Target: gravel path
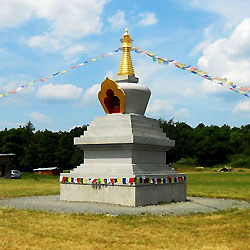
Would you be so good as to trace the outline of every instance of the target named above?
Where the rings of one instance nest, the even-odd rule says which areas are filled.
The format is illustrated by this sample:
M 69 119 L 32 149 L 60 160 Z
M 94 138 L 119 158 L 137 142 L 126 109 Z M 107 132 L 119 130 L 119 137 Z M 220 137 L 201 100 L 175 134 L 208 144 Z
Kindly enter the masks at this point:
M 204 213 L 217 211 L 224 210 L 232 208 L 236 208 L 243 209 L 250 208 L 250 203 L 245 201 L 230 200 L 220 199 L 215 199 L 195 197 L 188 197 L 188 201 L 161 205 L 156 205 L 144 207 L 129 207 L 117 205 L 83 202 L 60 201 L 59 195 L 53 195 L 49 196 L 43 196 L 21 197 L 9 198 L 0 200 L 0 207 L 11 207 L 19 209 L 32 209 L 37 210 L 50 211 L 58 213 L 74 213 L 81 214 L 86 213 L 103 214 L 118 215 L 122 214 L 137 215 L 148 213 L 156 215 L 170 214 L 171 215 L 177 215 L 193 213 Z

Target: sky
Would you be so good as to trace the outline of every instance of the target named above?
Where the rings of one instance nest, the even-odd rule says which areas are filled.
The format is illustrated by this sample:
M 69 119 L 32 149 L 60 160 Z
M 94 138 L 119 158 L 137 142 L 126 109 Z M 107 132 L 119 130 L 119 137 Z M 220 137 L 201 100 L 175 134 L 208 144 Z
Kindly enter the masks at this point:
M 120 39 L 127 27 L 133 41 L 133 46 L 152 52 L 163 58 L 173 59 L 183 63 L 197 67 L 213 76 L 224 77 L 240 86 L 250 87 L 250 0 L 206 0 L 156 0 L 152 1 L 136 0 L 47 0 L 40 1 L 28 0 L 0 0 L 0 94 L 19 87 L 33 81 L 38 80 L 34 85 L 24 88 L 19 92 L 0 99 L 0 130 L 24 126 L 28 121 L 32 122 L 37 130 L 68 131 L 76 126 L 90 124 L 94 117 L 106 115 L 97 97 L 101 84 L 107 76 L 114 79 L 118 71 L 122 53 L 120 52 L 84 65 L 53 77 L 43 82 L 39 79 L 104 54 L 114 51 L 120 47 Z M 250 123 L 250 99 L 227 88 L 170 65 L 161 65 L 152 61 L 149 57 L 131 51 L 136 76 L 140 79 L 139 83 L 151 88 L 151 96 L 146 113 L 147 117 L 170 119 L 180 122 L 185 122 L 193 127 L 201 123 L 208 125 L 226 125 L 239 127 Z

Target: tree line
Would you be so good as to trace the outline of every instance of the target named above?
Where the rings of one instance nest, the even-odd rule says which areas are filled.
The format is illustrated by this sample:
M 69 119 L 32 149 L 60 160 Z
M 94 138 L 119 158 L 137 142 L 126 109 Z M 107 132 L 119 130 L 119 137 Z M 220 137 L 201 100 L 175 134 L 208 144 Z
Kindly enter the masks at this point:
M 231 128 L 226 125 L 220 126 L 206 126 L 200 123 L 197 127 L 193 128 L 184 122 L 176 122 L 172 119 L 168 121 L 163 119 L 158 119 L 159 123 L 163 130 L 170 139 L 175 139 L 176 147 L 167 152 L 167 163 L 171 163 L 176 162 L 183 165 L 208 166 L 213 166 L 219 164 L 228 164 L 234 167 L 250 167 L 250 124 L 239 128 L 235 127 Z M 67 132 L 53 132 L 48 130 L 40 131 L 36 131 L 32 123 L 28 122 L 25 126 L 21 126 L 18 128 L 7 129 L 0 131 L 0 153 L 13 153 L 16 155 L 12 159 L 12 168 L 24 171 L 31 171 L 35 168 L 44 167 L 59 167 L 63 169 L 71 169 L 83 162 L 83 152 L 77 147 L 73 145 L 73 138 L 82 135 L 88 126 L 76 127 Z
M 176 122 L 172 119 L 168 121 L 159 118 L 160 127 L 161 126 L 168 137 L 175 140 L 175 148 L 167 152 L 167 162 L 176 162 L 181 165 L 212 166 L 222 164 L 227 164 L 233 167 L 243 167 L 250 168 L 250 124 L 239 127 L 241 128 L 235 127 L 231 128 L 227 124 L 220 127 L 215 125 L 207 126 L 201 123 L 197 127 L 193 128 L 184 122 Z

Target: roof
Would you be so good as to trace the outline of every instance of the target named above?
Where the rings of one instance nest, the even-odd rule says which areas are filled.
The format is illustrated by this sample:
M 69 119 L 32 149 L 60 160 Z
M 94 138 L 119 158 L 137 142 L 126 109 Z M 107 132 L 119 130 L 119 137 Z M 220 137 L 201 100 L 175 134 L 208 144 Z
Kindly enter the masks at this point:
M 49 167 L 47 168 L 41 168 L 33 169 L 33 171 L 48 171 L 58 169 L 57 167 Z
M 10 154 L 0 154 L 0 156 L 14 156 L 16 154 L 12 153 L 8 153 Z

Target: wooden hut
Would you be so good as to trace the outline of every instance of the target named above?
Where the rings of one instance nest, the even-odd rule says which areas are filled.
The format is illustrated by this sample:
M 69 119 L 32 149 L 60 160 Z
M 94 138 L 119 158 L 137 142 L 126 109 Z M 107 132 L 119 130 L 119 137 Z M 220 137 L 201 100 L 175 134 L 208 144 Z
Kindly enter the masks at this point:
M 41 168 L 33 169 L 33 172 L 36 174 L 45 174 L 55 176 L 59 176 L 60 174 L 61 172 L 62 174 L 62 170 L 56 167 L 49 167 L 47 168 Z
M 0 154 L 0 177 L 5 177 L 8 172 L 10 169 L 10 158 L 16 154 L 9 153 L 11 154 Z

